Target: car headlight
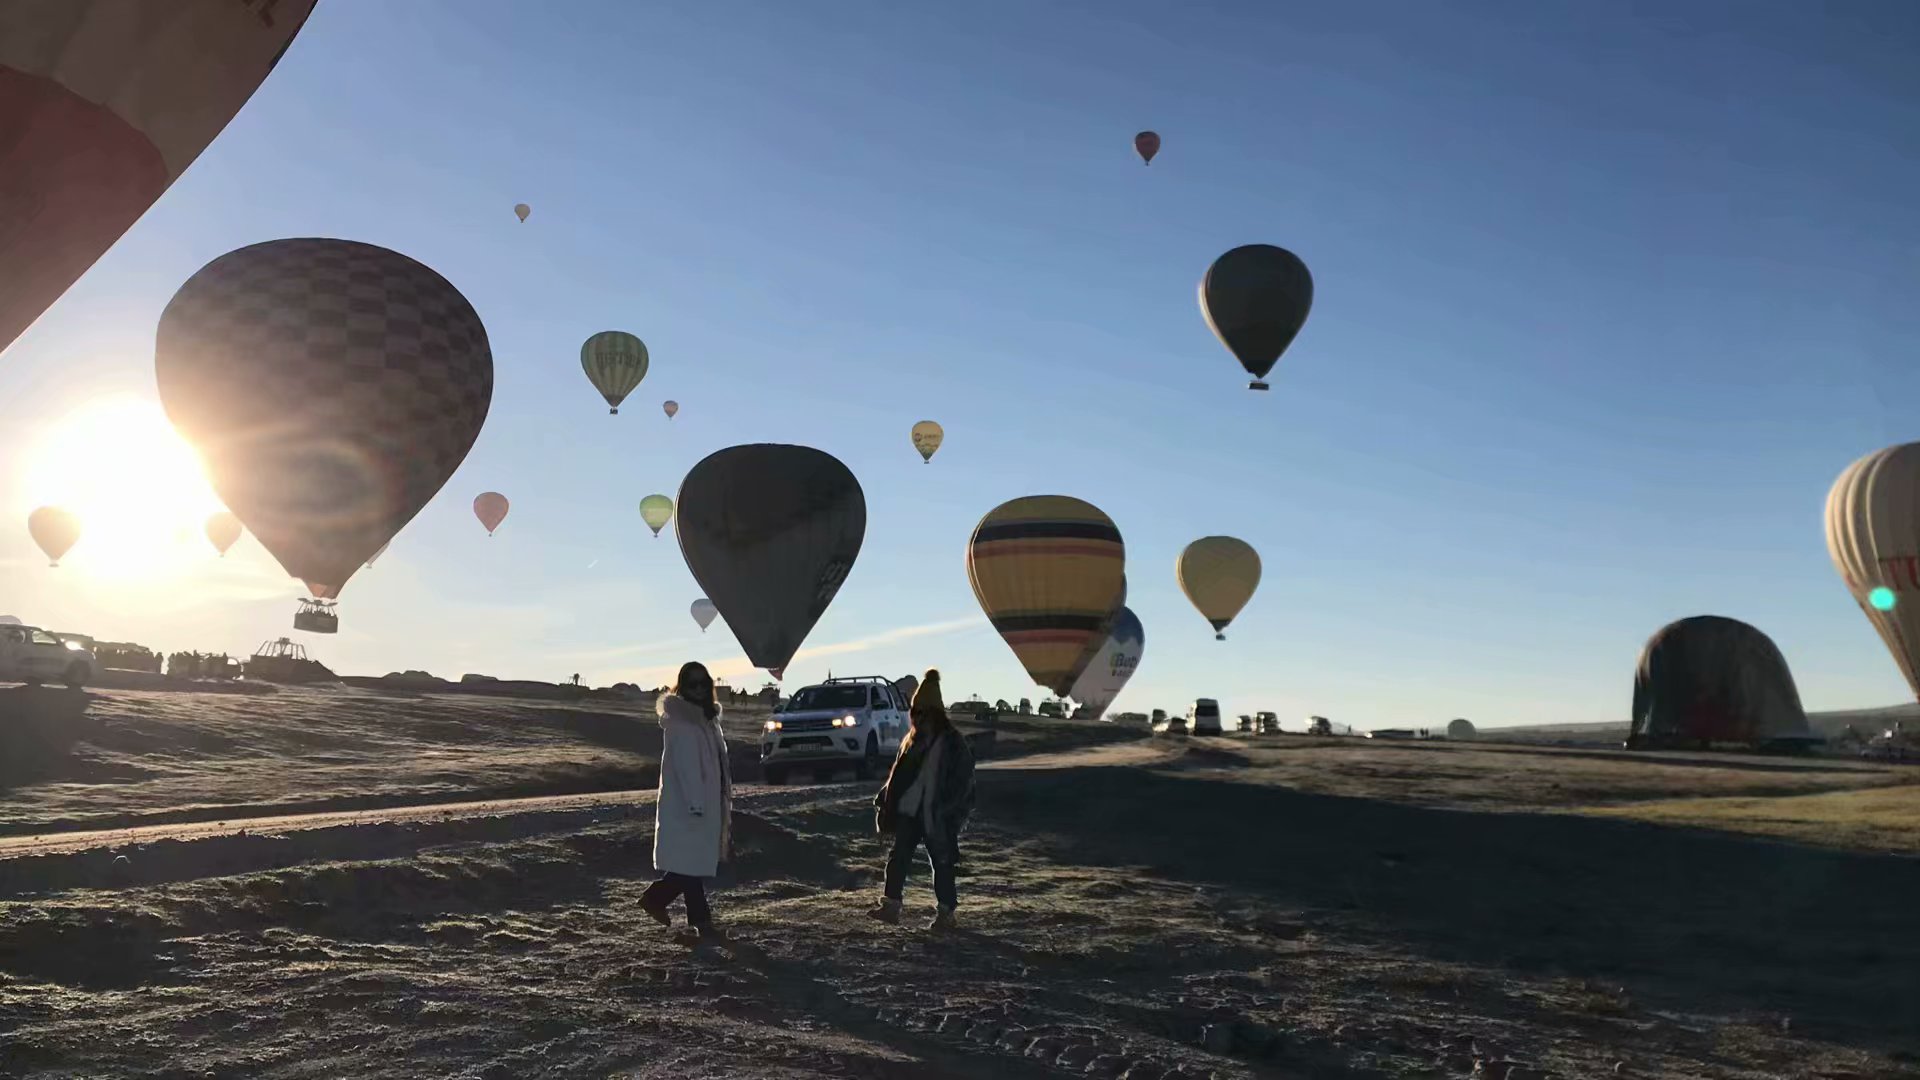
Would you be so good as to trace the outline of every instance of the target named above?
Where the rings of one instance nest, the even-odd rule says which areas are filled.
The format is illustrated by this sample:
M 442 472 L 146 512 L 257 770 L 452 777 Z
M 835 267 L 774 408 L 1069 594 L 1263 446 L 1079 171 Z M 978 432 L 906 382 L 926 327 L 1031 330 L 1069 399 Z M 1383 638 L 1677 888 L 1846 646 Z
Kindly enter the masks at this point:
M 82 651 L 83 646 L 76 642 L 72 641 L 66 641 L 62 643 L 66 649 L 77 651 Z
M 857 726 L 859 722 L 858 718 L 852 715 L 848 715 L 832 720 L 833 726 L 844 728 L 852 728 Z
M 778 731 L 782 729 L 782 721 L 769 719 L 765 723 L 765 730 L 769 732 Z

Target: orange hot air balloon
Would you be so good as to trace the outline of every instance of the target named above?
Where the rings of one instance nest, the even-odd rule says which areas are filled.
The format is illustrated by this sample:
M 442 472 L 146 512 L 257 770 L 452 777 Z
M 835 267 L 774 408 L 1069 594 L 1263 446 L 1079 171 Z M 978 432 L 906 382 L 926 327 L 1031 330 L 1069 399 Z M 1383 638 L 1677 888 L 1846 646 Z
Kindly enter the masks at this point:
M 238 518 L 230 512 L 222 511 L 209 516 L 204 526 L 205 534 L 222 557 L 242 535 L 243 527 Z
M 1160 148 L 1161 144 L 1160 136 L 1152 131 L 1141 131 L 1134 138 L 1134 147 L 1143 160 L 1143 164 L 1149 164 Z
M 486 492 L 475 498 L 472 510 L 491 536 L 507 515 L 509 508 L 509 502 L 505 496 L 496 492 Z
M 0 4 L 0 350 L 4 350 L 132 225 L 210 144 L 266 78 L 304 24 L 316 0 L 235 3 L 231 0 L 7 0 Z
M 40 548 L 50 559 L 50 566 L 57 567 L 60 559 L 72 548 L 79 538 L 81 531 L 81 523 L 77 516 L 59 507 L 41 507 L 31 512 L 28 521 L 29 533 Z

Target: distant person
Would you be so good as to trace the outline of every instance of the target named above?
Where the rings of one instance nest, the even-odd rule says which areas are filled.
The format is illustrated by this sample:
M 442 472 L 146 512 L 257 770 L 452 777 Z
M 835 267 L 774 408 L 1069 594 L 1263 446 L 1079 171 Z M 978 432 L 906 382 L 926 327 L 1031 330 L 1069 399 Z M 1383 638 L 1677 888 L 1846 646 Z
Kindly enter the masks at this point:
M 702 664 L 690 661 L 680 669 L 675 686 L 657 700 L 662 736 L 653 863 L 662 875 L 640 898 L 641 909 L 664 927 L 673 923 L 667 909 L 676 898 L 684 895 L 689 928 L 698 939 L 712 939 L 719 935 L 712 922 L 703 879 L 716 876 L 719 864 L 731 857 L 731 776 L 712 678 Z
M 918 848 L 925 846 L 931 866 L 938 912 L 928 926 L 930 930 L 953 929 L 957 904 L 956 872 L 959 836 L 975 806 L 974 760 L 966 740 L 952 723 L 944 706 L 938 669 L 928 669 L 915 692 L 910 709 L 910 726 L 884 786 L 875 798 L 877 832 L 894 837 L 886 867 L 883 899 L 867 914 L 887 924 L 898 924 L 906 876 Z

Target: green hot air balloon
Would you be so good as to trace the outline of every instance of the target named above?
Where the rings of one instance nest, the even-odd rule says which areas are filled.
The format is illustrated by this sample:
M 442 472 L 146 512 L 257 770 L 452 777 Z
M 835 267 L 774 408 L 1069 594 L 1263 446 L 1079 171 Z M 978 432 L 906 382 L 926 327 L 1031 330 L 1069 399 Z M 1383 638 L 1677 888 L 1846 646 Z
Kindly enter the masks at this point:
M 848 575 L 863 543 L 867 513 L 862 487 L 842 462 L 817 449 L 795 445 L 755 444 L 720 449 L 694 466 L 680 487 L 675 528 L 688 568 L 726 622 L 754 665 L 767 669 L 778 679 Z
M 1269 390 L 1264 378 L 1301 330 L 1311 308 L 1314 284 L 1305 263 L 1289 251 L 1272 245 L 1256 244 L 1235 248 L 1220 256 L 1208 269 L 1199 287 L 1199 300 L 1206 323 L 1253 377 L 1249 389 Z
M 619 404 L 644 379 L 649 367 L 649 354 L 646 346 L 638 337 L 623 331 L 603 331 L 588 338 L 581 348 L 582 367 L 595 389 L 599 391 L 610 406 L 610 414 L 617 414 Z
M 644 522 L 649 527 L 656 538 L 673 517 L 674 504 L 672 499 L 662 494 L 654 494 L 646 497 L 639 503 L 639 509 Z

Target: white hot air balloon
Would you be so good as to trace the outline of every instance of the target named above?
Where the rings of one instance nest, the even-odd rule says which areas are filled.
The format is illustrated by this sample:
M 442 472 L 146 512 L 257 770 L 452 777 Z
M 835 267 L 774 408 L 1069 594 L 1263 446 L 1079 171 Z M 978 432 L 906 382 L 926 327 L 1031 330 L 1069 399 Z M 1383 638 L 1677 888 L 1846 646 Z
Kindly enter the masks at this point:
M 717 608 L 711 601 L 702 597 L 691 604 L 690 613 L 704 633 L 718 614 Z
M 1920 560 L 1920 442 L 1900 444 L 1869 454 L 1849 466 L 1834 483 L 1826 504 L 1826 536 L 1829 553 L 1846 586 L 1887 647 L 1916 697 L 1920 697 Z

